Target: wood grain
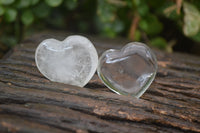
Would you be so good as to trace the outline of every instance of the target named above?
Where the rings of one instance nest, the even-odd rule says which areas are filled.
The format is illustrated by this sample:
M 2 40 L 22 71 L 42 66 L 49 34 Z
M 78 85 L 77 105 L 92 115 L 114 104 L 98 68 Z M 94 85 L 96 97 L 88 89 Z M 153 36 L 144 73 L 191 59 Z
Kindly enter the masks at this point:
M 61 33 L 54 35 L 51 33 L 42 33 L 25 40 L 22 44 L 16 47 L 3 58 L 0 62 L 0 132 L 10 132 L 14 133 L 19 132 L 40 133 L 52 133 L 75 132 L 79 133 L 120 132 L 134 133 L 143 132 L 200 132 L 200 57 L 184 54 L 177 53 L 169 54 L 159 50 L 155 50 L 158 61 L 159 68 L 156 78 L 153 83 L 143 96 L 139 99 L 135 99 L 131 97 L 123 96 L 118 95 L 112 92 L 103 85 L 96 74 L 88 84 L 83 88 L 57 83 L 52 82 L 48 80 L 40 74 L 35 65 L 34 56 L 35 49 L 41 40 L 53 37 L 61 40 L 69 34 Z M 95 44 L 99 54 L 105 50 L 111 48 L 120 48 L 128 41 L 123 39 L 112 40 L 89 36 L 89 38 Z

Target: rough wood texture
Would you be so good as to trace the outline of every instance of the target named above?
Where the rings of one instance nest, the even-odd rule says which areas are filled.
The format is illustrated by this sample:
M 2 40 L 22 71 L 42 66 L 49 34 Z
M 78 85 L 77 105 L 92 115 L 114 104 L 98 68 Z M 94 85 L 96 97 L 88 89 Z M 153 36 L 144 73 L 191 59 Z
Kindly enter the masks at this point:
M 200 132 L 200 57 L 177 53 L 169 54 L 156 50 L 155 52 L 158 59 L 159 69 L 155 80 L 145 94 L 139 99 L 118 95 L 110 91 L 103 85 L 96 74 L 85 89 L 68 85 L 51 82 L 42 76 L 37 69 L 34 60 L 34 55 L 35 49 L 41 40 L 51 37 L 49 35 L 41 34 L 24 41 L 21 45 L 13 49 L 13 51 L 0 61 L 0 132 L 12 132 L 47 133 L 60 133 L 67 132 L 88 133 L 105 132 L 109 133 L 114 132 L 125 132 L 129 133 L 133 132 L 137 133 L 142 132 Z M 119 48 L 127 42 L 126 40 L 106 40 L 93 37 L 88 37 L 94 42 L 99 53 L 108 48 Z M 63 39 L 64 34 L 57 34 L 55 38 Z

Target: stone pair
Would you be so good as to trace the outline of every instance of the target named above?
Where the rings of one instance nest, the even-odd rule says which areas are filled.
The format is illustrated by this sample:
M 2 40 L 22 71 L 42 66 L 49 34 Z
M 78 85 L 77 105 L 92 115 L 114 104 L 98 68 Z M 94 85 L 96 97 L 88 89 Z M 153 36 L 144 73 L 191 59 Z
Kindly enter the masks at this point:
M 110 89 L 118 94 L 129 95 L 138 98 L 143 94 L 150 85 L 154 79 L 156 74 L 157 68 L 157 61 L 155 56 L 152 52 L 149 47 L 142 43 L 136 42 L 132 42 L 127 44 L 120 50 L 111 49 L 106 51 L 102 54 L 98 61 L 98 55 L 95 48 L 91 42 L 85 37 L 77 35 L 67 37 L 64 41 L 60 41 L 53 39 L 46 39 L 40 43 L 36 50 L 35 57 L 36 64 L 40 72 L 47 78 L 52 81 L 69 84 L 82 87 L 87 84 L 94 74 L 97 68 L 98 75 L 105 85 Z

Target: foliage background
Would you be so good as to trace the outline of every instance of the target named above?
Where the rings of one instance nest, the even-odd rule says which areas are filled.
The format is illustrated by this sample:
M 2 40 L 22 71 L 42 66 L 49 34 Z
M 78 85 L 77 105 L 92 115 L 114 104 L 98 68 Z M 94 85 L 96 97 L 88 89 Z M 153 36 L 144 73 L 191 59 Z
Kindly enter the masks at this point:
M 32 33 L 47 29 L 54 29 L 70 31 L 81 33 L 95 34 L 113 38 L 119 36 L 126 37 L 134 41 L 143 41 L 157 48 L 165 50 L 169 52 L 176 50 L 199 54 L 200 46 L 200 0 L 151 0 L 153 1 L 145 0 L 0 0 L 0 49 L 4 51 L 20 42 L 24 37 L 25 35 L 29 35 Z

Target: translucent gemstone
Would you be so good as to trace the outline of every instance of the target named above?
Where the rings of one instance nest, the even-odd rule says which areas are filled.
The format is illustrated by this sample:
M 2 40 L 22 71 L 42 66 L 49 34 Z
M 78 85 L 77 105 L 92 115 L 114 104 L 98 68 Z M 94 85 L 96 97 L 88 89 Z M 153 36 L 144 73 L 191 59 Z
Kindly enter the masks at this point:
M 157 68 L 157 61 L 155 56 L 152 52 L 149 47 L 142 43 L 137 42 L 133 42 L 124 46 L 121 50 L 117 50 L 111 49 L 104 52 L 101 56 L 99 60 L 99 64 L 97 70 L 98 74 L 100 78 L 104 83 L 107 87 L 118 94 L 126 95 L 130 95 L 134 97 L 139 98 L 148 88 L 154 79 L 156 74 Z
M 40 43 L 36 50 L 35 57 L 36 64 L 39 70 L 44 76 L 52 81 L 68 84 L 74 85 L 82 87 L 91 79 L 95 72 L 98 64 L 98 56 L 96 50 L 91 42 L 86 38 L 82 36 L 74 35 L 75 36 L 70 36 L 65 39 L 64 41 L 60 41 L 53 39 L 47 39 Z

